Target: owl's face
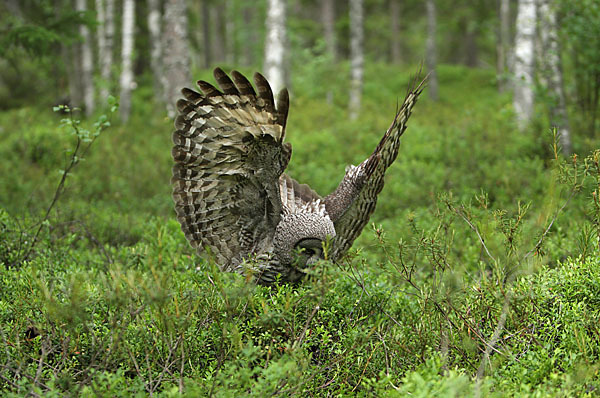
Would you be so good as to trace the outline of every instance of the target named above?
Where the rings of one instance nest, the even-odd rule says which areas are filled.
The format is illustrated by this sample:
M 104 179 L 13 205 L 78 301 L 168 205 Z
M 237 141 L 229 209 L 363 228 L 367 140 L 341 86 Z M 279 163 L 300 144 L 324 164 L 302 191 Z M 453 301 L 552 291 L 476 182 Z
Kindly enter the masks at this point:
M 301 240 L 295 245 L 295 249 L 293 267 L 300 269 L 306 269 L 320 260 L 324 259 L 323 252 L 323 241 L 316 238 L 306 238 Z
M 264 278 L 273 278 L 272 273 L 282 273 L 282 279 L 292 282 L 299 280 L 303 277 L 305 269 L 323 259 L 323 243 L 329 238 L 335 237 L 335 229 L 327 214 L 309 212 L 288 214 L 282 218 L 276 229 L 273 241 L 274 266 Z

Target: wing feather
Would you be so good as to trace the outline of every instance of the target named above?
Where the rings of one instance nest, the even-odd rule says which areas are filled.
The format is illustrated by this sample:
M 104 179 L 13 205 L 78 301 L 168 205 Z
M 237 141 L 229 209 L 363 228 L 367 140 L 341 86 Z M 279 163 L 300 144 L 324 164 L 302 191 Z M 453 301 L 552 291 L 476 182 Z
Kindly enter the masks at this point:
M 387 169 L 397 157 L 400 144 L 400 138 L 406 129 L 408 119 L 417 100 L 424 88 L 426 77 L 416 86 L 416 78 L 408 92 L 402 105 L 396 114 L 392 124 L 386 132 L 373 153 L 358 166 L 349 168 L 339 188 L 324 199 L 330 214 L 339 212 L 333 218 L 336 235 L 332 243 L 331 259 L 337 260 L 345 254 L 367 223 L 376 206 L 377 196 L 381 191 L 384 185 L 384 176 Z M 344 201 L 344 194 L 351 190 L 358 186 L 358 192 L 350 205 L 342 210 L 336 209 L 336 204 Z
M 320 206 L 322 199 L 317 193 L 306 184 L 301 184 L 284 173 L 280 178 L 279 182 L 280 186 L 281 201 L 285 212 L 290 213 L 300 212 L 313 204 Z
M 287 116 L 287 99 L 281 104 L 281 111 L 275 107 L 270 86 L 261 74 L 256 79 L 259 97 L 246 78 L 238 72 L 232 72 L 233 80 L 219 68 L 213 72 L 220 89 L 207 82 L 199 81 L 198 85 L 202 93 L 186 88 L 182 90 L 183 98 L 177 102 L 178 116 L 175 121 L 172 155 L 174 160 L 172 183 L 176 214 L 186 238 L 199 253 L 207 249 L 225 270 L 231 270 L 246 256 L 253 253 L 263 240 L 269 240 L 279 220 L 282 208 L 279 190 L 279 179 L 289 160 L 291 147 L 283 144 L 285 120 L 282 116 L 284 109 Z

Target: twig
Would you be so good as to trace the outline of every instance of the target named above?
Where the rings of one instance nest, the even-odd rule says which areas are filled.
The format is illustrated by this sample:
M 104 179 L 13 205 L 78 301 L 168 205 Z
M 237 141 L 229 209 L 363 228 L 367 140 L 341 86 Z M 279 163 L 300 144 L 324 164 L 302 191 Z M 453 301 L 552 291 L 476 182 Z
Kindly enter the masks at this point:
M 497 261 L 490 252 L 487 247 L 482 236 L 481 235 L 478 229 L 468 218 L 464 213 L 464 208 L 462 205 L 460 210 L 456 208 L 452 207 L 452 210 L 463 219 L 476 234 L 481 244 L 489 258 L 495 263 L 497 263 Z
M 556 213 L 536 244 L 530 251 L 525 254 L 521 261 L 521 262 L 525 260 L 533 253 L 540 248 L 541 245 L 546 236 L 549 232 L 554 223 L 558 216 L 570 202 L 576 192 L 574 188 L 571 193 L 565 202 Z
M 363 378 L 367 368 L 369 364 L 372 357 L 381 344 L 378 344 L 371 352 L 371 353 L 367 360 L 360 377 L 357 383 L 352 390 L 353 393 L 358 387 L 362 381 L 362 377 Z
M 23 256 L 17 263 L 21 263 L 29 259 L 38 242 L 40 234 L 54 207 L 64 191 L 64 187 L 67 177 L 73 168 L 78 164 L 80 159 L 83 159 L 100 134 L 102 130 L 110 125 L 106 120 L 102 124 L 98 122 L 95 133 L 89 141 L 85 140 L 86 136 L 82 137 L 82 132 L 78 126 L 79 121 L 74 120 L 73 115 L 73 109 L 66 108 L 69 116 L 69 121 L 68 125 L 72 128 L 77 138 L 77 142 L 75 148 L 70 156 L 70 160 L 62 175 L 51 202 L 47 209 L 43 218 L 39 224 L 29 247 Z M 82 148 L 82 142 L 88 142 L 86 148 Z
M 309 317 L 308 317 L 302 332 L 298 338 L 297 338 L 292 347 L 292 349 L 294 349 L 301 345 L 312 320 L 317 312 L 320 308 L 320 305 L 322 301 L 322 295 L 319 301 L 319 302 L 314 308 L 312 312 Z
M 76 147 L 72 154 L 70 163 L 64 171 L 63 171 L 61 179 L 56 189 L 52 200 L 46 211 L 45 215 L 41 221 L 39 222 L 39 226 L 36 231 L 33 238 L 31 243 L 27 251 L 23 257 L 22 261 L 28 260 L 30 256 L 38 241 L 40 233 L 43 228 L 45 223 L 48 219 L 51 212 L 58 200 L 63 191 L 65 182 L 70 170 L 74 167 L 77 162 L 77 156 L 79 149 L 81 145 L 81 139 L 78 135 Z

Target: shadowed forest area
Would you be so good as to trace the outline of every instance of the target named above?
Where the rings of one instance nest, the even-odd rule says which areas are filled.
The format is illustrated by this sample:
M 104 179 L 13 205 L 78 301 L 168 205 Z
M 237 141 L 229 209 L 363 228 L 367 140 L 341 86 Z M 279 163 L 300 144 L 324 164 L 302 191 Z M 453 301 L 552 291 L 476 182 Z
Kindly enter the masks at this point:
M 600 0 L 347 0 L 7 0 L 0 3 L 0 396 L 406 396 L 597 396 L 600 390 Z M 325 259 L 309 269 L 301 285 L 260 286 L 244 275 L 220 272 L 214 261 L 198 256 L 186 240 L 175 217 L 171 195 L 171 136 L 179 91 L 200 79 L 215 83 L 212 71 L 216 66 L 250 75 L 259 70 L 277 91 L 287 85 L 291 96 L 285 139 L 294 146 L 288 174 L 325 196 L 336 188 L 347 166 L 367 159 L 387 129 L 417 72 L 429 73 L 427 87 L 416 105 L 395 163 L 388 169 L 375 212 L 347 256 L 336 264 Z

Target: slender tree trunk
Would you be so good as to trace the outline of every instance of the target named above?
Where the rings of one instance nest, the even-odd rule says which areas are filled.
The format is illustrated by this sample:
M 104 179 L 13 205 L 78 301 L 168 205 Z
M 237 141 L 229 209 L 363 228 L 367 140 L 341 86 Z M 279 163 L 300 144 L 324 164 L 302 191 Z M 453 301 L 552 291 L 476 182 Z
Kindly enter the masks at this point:
M 104 49 L 100 59 L 100 75 L 102 83 L 100 89 L 100 97 L 102 101 L 106 101 L 113 83 L 112 73 L 113 55 L 115 28 L 114 10 L 115 0 L 103 0 L 105 3 L 105 25 L 103 30 L 104 32 Z
M 390 5 L 391 29 L 392 37 L 390 42 L 391 44 L 391 59 L 392 63 L 397 64 L 402 63 L 401 44 L 400 39 L 401 36 L 400 31 L 400 0 L 390 0 Z
M 165 101 L 164 94 L 164 90 L 162 86 L 163 73 L 162 62 L 162 51 L 161 28 L 161 17 L 160 0 L 148 0 L 148 25 L 150 36 L 150 43 L 151 47 L 150 56 L 150 60 L 153 77 L 154 87 L 156 95 L 161 101 Z
M 79 51 L 76 50 L 76 46 L 68 46 L 64 44 L 62 46 L 62 57 L 65 62 L 65 65 L 68 78 L 67 77 L 68 82 L 69 98 L 68 104 L 71 108 L 80 106 L 82 101 L 81 92 L 82 92 L 79 78 L 80 76 L 79 68 L 80 64 L 79 59 Z
M 364 29 L 363 0 L 350 0 L 350 55 L 351 79 L 350 84 L 349 113 L 350 119 L 355 120 L 358 116 L 360 111 L 363 81 L 364 65 L 364 50 L 363 46 L 364 38 Z
M 104 0 L 95 0 L 95 4 L 97 17 L 97 26 L 96 30 L 97 42 L 98 52 L 97 50 L 98 58 L 98 63 L 100 72 L 102 72 L 102 60 L 106 54 L 106 32 L 105 34 L 106 26 L 105 4 Z M 105 85 L 107 82 L 101 81 L 99 82 L 100 90 L 100 102 L 102 107 L 106 104 L 105 89 Z
M 214 62 L 221 63 L 226 60 L 226 51 L 225 46 L 226 46 L 224 26 L 224 7 L 223 3 L 219 2 L 217 4 L 210 6 L 210 22 L 213 29 L 210 42 L 211 46 L 211 52 Z
M 232 7 L 232 0 L 223 0 L 223 14 L 225 33 L 225 61 L 229 64 L 235 64 L 237 59 L 236 55 L 235 36 L 235 20 L 233 17 L 233 13 L 229 11 Z
M 439 96 L 438 91 L 439 91 L 439 87 L 436 69 L 437 63 L 436 32 L 437 28 L 435 0 L 427 0 L 426 4 L 427 18 L 427 29 L 426 52 L 426 67 L 429 73 L 428 88 L 429 97 L 433 100 L 438 100 Z
M 244 58 L 244 64 L 247 66 L 254 65 L 255 53 L 255 48 L 254 46 L 257 41 L 256 34 L 255 24 L 254 19 L 255 11 L 254 7 L 245 5 L 243 9 L 242 14 L 243 19 L 245 27 L 247 34 L 246 40 L 243 41 L 242 46 L 242 54 Z
M 131 107 L 131 94 L 133 87 L 133 72 L 132 68 L 134 41 L 135 15 L 135 0 L 123 0 L 122 31 L 122 69 L 120 77 L 120 112 L 123 122 L 127 121 L 130 115 Z
M 287 75 L 285 66 L 286 64 L 286 13 L 284 0 L 269 0 L 266 24 L 267 29 L 265 45 L 265 49 L 264 72 L 271 85 L 274 92 L 277 93 L 286 85 Z
M 323 0 L 321 3 L 321 16 L 323 28 L 324 37 L 327 50 L 333 61 L 335 61 L 337 57 L 337 51 L 335 31 L 335 0 Z
M 466 49 L 465 56 L 465 62 L 466 66 L 471 67 L 477 67 L 479 61 L 478 57 L 479 53 L 477 43 L 477 38 L 480 33 L 478 27 L 474 26 L 468 26 L 473 24 L 467 23 L 467 29 L 465 35 L 465 45 Z
M 500 0 L 499 9 L 499 28 L 497 44 L 497 79 L 499 92 L 503 92 L 508 88 L 509 82 L 506 76 L 508 72 L 507 68 L 508 66 L 508 57 L 510 38 L 510 0 Z
M 212 41 L 211 38 L 210 21 L 211 17 L 210 14 L 210 8 L 207 0 L 201 0 L 200 6 L 201 4 L 202 26 L 203 49 L 204 57 L 204 68 L 210 68 L 213 62 L 213 58 L 211 50 L 211 45 Z
M 515 77 L 513 102 L 518 122 L 519 128 L 524 128 L 531 120 L 533 116 L 534 102 L 533 82 L 534 66 L 534 48 L 536 17 L 535 6 L 535 0 L 519 0 L 516 26 L 514 72 Z
M 85 114 L 88 116 L 94 112 L 94 94 L 93 71 L 93 59 L 91 47 L 91 38 L 89 28 L 82 23 L 79 28 L 79 32 L 82 38 L 82 43 L 80 44 L 81 52 L 81 78 L 83 93 L 83 98 L 85 110 Z M 86 0 L 77 0 L 76 5 L 77 11 L 83 12 L 87 11 L 87 7 Z
M 187 85 L 191 79 L 190 74 L 190 66 L 188 38 L 188 30 L 186 6 L 186 0 L 167 0 L 165 5 L 164 26 L 164 71 L 165 81 L 164 86 L 167 102 L 167 111 L 170 117 L 174 117 L 176 112 L 175 104 L 180 97 L 180 90 Z
M 329 72 L 334 73 L 334 67 L 337 57 L 337 47 L 335 31 L 335 0 L 323 0 L 321 3 L 321 20 L 326 48 L 327 54 L 330 60 L 329 65 L 330 67 Z M 333 104 L 333 91 L 329 88 L 326 94 L 327 104 Z
M 566 109 L 562 69 L 562 63 L 557 28 L 556 14 L 549 0 L 539 0 L 539 27 L 541 43 L 541 47 L 543 51 L 540 61 L 542 71 L 548 95 L 548 100 L 550 119 L 551 125 L 556 128 L 559 135 L 559 141 L 565 155 L 570 155 L 572 146 L 567 112 Z

